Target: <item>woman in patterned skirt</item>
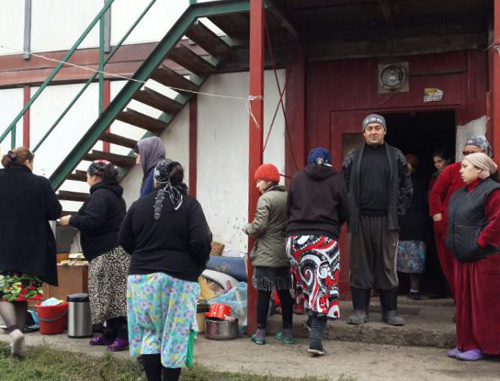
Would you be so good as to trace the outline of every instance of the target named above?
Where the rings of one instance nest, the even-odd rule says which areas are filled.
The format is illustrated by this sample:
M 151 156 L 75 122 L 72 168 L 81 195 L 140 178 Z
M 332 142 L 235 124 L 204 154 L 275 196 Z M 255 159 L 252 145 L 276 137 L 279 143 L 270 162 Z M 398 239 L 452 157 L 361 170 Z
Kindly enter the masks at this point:
M 56 249 L 55 240 L 48 221 L 55 220 L 60 216 L 62 208 L 47 179 L 32 174 L 34 155 L 25 146 L 10 151 L 1 160 L 5 169 L 0 169 L 0 314 L 7 327 L 11 343 L 11 354 L 20 356 L 25 350 L 25 341 L 23 333 L 27 312 L 27 301 L 43 299 L 42 282 L 57 285 Z
M 341 226 L 348 218 L 347 190 L 344 181 L 338 172 L 331 167 L 330 152 L 323 148 L 316 148 L 311 151 L 308 158 L 308 165 L 293 177 L 288 199 L 287 253 L 292 264 L 292 269 L 301 283 L 304 296 L 306 297 L 306 308 L 308 312 L 311 331 L 309 348 L 308 353 L 313 356 L 320 356 L 326 353 L 322 341 L 327 320 L 340 318 L 338 284 L 340 272 L 340 256 L 338 241 Z
M 103 335 L 92 338 L 88 344 L 92 345 L 106 345 L 110 351 L 118 351 L 128 347 L 128 337 L 126 315 L 126 285 L 128 272 L 130 264 L 130 256 L 118 244 L 118 234 L 126 209 L 125 201 L 122 196 L 123 188 L 118 184 L 117 179 L 118 172 L 112 164 L 103 160 L 92 162 L 87 171 L 87 181 L 90 186 L 91 197 L 83 205 L 76 216 L 66 216 L 61 218 L 61 225 L 65 226 L 69 225 L 80 230 L 83 254 L 89 262 L 89 292 L 92 320 L 94 324 L 106 323 L 106 328 Z
M 192 345 L 197 331 L 196 318 L 196 306 L 200 291 L 198 278 L 206 266 L 211 248 L 211 234 L 200 204 L 192 197 L 187 194 L 187 189 L 183 182 L 183 168 L 179 163 L 165 160 L 157 164 L 154 173 L 156 191 L 149 193 L 135 202 L 128 211 L 121 228 L 119 241 L 126 251 L 132 254 L 127 293 L 130 352 L 133 357 L 140 356 L 149 381 L 175 381 L 179 379 L 182 367 L 189 364 L 188 349 Z
M 402 273 L 409 274 L 410 282 L 410 290 L 407 296 L 411 299 L 420 300 L 420 286 L 422 275 L 425 271 L 427 244 L 429 237 L 429 221 L 427 212 L 426 197 L 426 188 L 424 179 L 419 176 L 417 172 L 419 162 L 417 157 L 412 154 L 405 155 L 413 186 L 413 195 L 411 203 L 407 212 L 404 216 L 400 217 L 400 227 L 399 240 L 397 248 L 397 271 Z

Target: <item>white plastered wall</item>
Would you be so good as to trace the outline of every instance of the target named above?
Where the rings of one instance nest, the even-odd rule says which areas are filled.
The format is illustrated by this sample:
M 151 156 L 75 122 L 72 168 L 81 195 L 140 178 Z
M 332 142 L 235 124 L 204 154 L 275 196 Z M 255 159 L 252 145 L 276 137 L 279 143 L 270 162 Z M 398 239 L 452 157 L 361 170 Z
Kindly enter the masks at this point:
M 2 134 L 14 119 L 15 117 L 23 107 L 23 89 L 19 88 L 15 89 L 4 89 L 0 90 L 0 103 L 1 107 L 0 118 L 0 134 Z M 11 147 L 11 135 L 10 133 L 0 145 L 0 157 L 6 154 Z M 16 141 L 17 145 L 21 145 L 23 140 L 23 125 L 21 120 L 16 127 Z
M 2 26 L 0 36 L 0 44 L 7 47 L 0 47 L 0 55 L 9 55 L 18 53 L 23 50 L 24 28 L 24 16 L 25 2 L 18 0 L 12 1 L 4 0 L 0 2 L 0 25 Z M 17 52 L 12 50 L 12 49 L 17 50 Z
M 200 96 L 198 102 L 198 148 L 197 195 L 206 215 L 215 240 L 225 244 L 229 250 L 247 251 L 247 236 L 240 231 L 248 219 L 248 159 L 249 139 L 248 135 L 249 115 L 246 109 L 246 102 L 241 100 L 233 100 L 204 96 Z M 249 73 L 212 75 L 203 88 L 203 92 L 229 95 L 247 98 L 249 90 Z M 264 162 L 272 162 L 283 174 L 285 159 L 284 120 L 282 112 L 279 111 L 264 156 Z M 265 72 L 264 140 L 279 100 L 279 94 L 273 72 Z M 282 88 L 286 71 L 280 69 L 278 75 Z

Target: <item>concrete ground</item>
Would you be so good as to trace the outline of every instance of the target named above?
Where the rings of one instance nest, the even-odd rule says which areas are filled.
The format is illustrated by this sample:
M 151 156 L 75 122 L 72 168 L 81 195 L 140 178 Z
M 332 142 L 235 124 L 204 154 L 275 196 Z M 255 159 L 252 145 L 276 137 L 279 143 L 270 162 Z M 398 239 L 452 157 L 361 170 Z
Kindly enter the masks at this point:
M 341 375 L 354 377 L 358 381 L 386 381 L 390 380 L 407 381 L 431 381 L 472 380 L 491 381 L 500 379 L 500 358 L 493 358 L 473 363 L 467 363 L 447 358 L 445 349 L 433 348 L 330 341 L 326 344 L 329 354 L 320 358 L 309 358 L 306 353 L 308 346 L 307 339 L 299 339 L 296 344 L 287 346 L 277 341 L 271 336 L 267 338 L 267 345 L 257 346 L 244 337 L 229 341 L 210 341 L 200 334 L 195 347 L 195 362 L 201 366 L 218 371 L 239 372 L 295 378 L 310 376 L 320 376 L 330 380 L 337 380 Z M 87 343 L 88 339 L 70 339 L 65 335 L 44 336 L 37 333 L 30 333 L 26 335 L 28 347 L 45 344 L 55 348 L 95 356 L 100 356 L 107 352 L 104 348 L 90 347 Z M 121 352 L 114 355 L 120 358 L 128 358 L 128 352 Z M 8 335 L 0 334 L 0 341 L 8 341 Z
M 340 376 L 353 377 L 359 381 L 417 380 L 421 381 L 476 380 L 484 381 L 500 380 L 500 358 L 491 358 L 474 363 L 466 363 L 446 357 L 446 350 L 454 346 L 453 302 L 449 300 L 429 300 L 413 301 L 400 296 L 399 311 L 408 323 L 403 327 L 393 327 L 380 323 L 380 306 L 374 297 L 370 309 L 370 322 L 361 327 L 351 326 L 344 321 L 351 311 L 350 303 L 341 302 L 342 320 L 329 323 L 325 343 L 329 355 L 319 358 L 309 358 L 306 353 L 308 348 L 307 331 L 304 324 L 305 316 L 294 316 L 294 332 L 297 338 L 297 344 L 286 346 L 272 337 L 280 329 L 281 318 L 278 314 L 269 320 L 267 345 L 257 346 L 244 337 L 229 341 L 213 341 L 200 334 L 195 345 L 195 360 L 198 365 L 217 371 L 241 372 L 295 378 L 310 376 L 319 376 L 336 381 Z M 101 347 L 89 347 L 87 339 L 71 339 L 64 335 L 45 336 L 36 332 L 26 334 L 27 346 L 34 346 L 46 344 L 55 348 L 100 357 L 108 351 Z M 130 358 L 127 351 L 114 354 L 120 358 Z M 8 341 L 8 335 L 0 333 L 0 341 Z

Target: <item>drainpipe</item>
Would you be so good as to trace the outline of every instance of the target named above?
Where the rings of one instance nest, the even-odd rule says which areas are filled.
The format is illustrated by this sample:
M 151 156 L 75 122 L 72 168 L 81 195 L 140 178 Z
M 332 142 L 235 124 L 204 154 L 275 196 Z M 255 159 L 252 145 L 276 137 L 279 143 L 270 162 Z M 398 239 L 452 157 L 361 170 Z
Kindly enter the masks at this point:
M 249 221 L 253 220 L 255 214 L 259 193 L 255 186 L 254 174 L 257 169 L 263 162 L 263 117 L 264 105 L 263 101 L 264 87 L 264 24 L 265 20 L 263 4 L 263 0 L 250 0 L 250 70 L 249 74 L 250 88 L 250 96 L 255 96 L 260 98 L 250 100 L 249 137 L 249 165 L 248 192 L 249 196 L 248 205 L 248 217 Z M 254 333 L 257 327 L 256 310 L 256 305 L 257 293 L 252 284 L 253 268 L 250 261 L 248 261 L 248 305 L 247 316 L 248 326 L 247 333 L 250 335 Z M 249 237 L 248 246 L 248 254 L 250 254 L 253 244 L 253 240 Z

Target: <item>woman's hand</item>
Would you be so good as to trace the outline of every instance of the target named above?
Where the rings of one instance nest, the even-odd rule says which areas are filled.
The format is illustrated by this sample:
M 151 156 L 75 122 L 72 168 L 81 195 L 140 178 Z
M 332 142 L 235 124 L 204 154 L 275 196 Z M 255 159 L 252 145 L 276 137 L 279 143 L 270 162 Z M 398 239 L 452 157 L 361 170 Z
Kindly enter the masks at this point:
M 71 215 L 66 215 L 68 216 L 64 216 L 60 218 L 60 222 L 61 226 L 65 227 L 69 226 L 70 218 L 71 220 Z
M 443 218 L 443 217 L 442 213 L 438 213 L 434 215 L 433 214 L 433 218 L 432 216 L 434 222 L 437 222 L 442 220 Z

